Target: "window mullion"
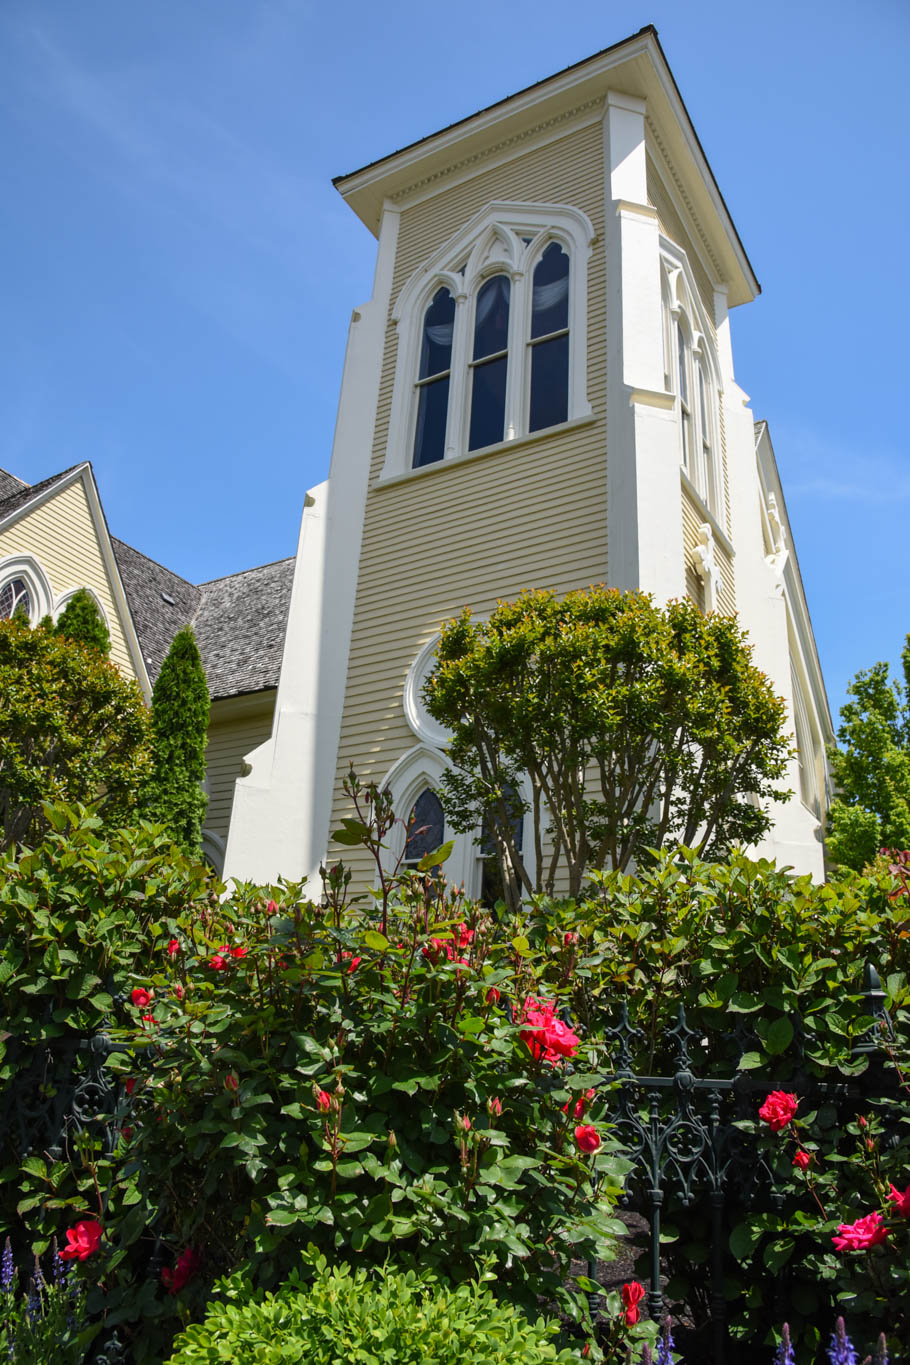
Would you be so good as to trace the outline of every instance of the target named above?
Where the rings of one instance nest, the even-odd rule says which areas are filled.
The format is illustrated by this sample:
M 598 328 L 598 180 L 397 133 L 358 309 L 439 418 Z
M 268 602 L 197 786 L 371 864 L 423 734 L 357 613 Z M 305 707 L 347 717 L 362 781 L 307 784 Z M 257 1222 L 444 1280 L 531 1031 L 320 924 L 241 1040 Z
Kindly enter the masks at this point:
M 447 418 L 445 459 L 459 454 L 467 447 L 467 417 L 471 391 L 469 362 L 471 333 L 467 292 L 461 292 L 456 295 L 456 303 L 454 323 L 449 402 Z
M 507 367 L 504 440 L 511 440 L 523 433 L 524 349 L 524 339 L 530 330 L 525 271 L 512 271 L 511 276 L 511 303 L 509 321 L 508 344 L 509 359 Z

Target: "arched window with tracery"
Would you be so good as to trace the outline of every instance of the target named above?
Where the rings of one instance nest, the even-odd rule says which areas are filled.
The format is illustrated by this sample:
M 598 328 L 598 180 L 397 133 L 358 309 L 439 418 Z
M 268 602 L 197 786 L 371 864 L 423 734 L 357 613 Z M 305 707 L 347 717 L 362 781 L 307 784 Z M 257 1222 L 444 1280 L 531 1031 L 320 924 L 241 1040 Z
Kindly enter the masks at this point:
M 569 300 L 570 266 L 569 256 L 558 242 L 553 241 L 546 246 L 533 272 L 531 321 L 529 345 L 530 351 L 530 401 L 528 430 L 535 431 L 567 421 L 569 390 Z
M 509 276 L 498 274 L 484 282 L 476 296 L 472 358 L 470 362 L 471 376 L 471 406 L 468 450 L 475 450 L 504 440 L 508 365 L 508 348 L 511 284 Z
M 14 617 L 21 617 L 31 622 L 33 612 L 33 606 L 32 595 L 27 581 L 21 577 L 16 577 L 8 580 L 0 588 L 0 619 L 10 619 Z
M 417 386 L 418 396 L 413 462 L 415 468 L 441 460 L 445 455 L 455 311 L 455 301 L 448 289 L 439 288 L 424 315 Z
M 414 868 L 423 857 L 439 848 L 445 842 L 445 822 L 442 804 L 436 792 L 427 786 L 418 796 L 413 805 L 408 818 L 405 847 L 402 862 L 403 866 Z

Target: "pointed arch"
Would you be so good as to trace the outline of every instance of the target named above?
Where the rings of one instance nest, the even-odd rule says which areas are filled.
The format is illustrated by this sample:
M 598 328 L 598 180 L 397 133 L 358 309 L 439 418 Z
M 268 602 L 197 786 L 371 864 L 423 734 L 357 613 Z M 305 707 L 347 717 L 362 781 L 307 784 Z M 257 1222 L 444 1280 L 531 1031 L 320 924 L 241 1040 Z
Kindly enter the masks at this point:
M 20 553 L 0 560 L 0 592 L 9 587 L 13 590 L 6 595 L 16 599 L 11 603 L 11 615 L 19 603 L 24 603 L 22 588 L 27 596 L 27 613 L 30 624 L 34 626 L 42 617 L 52 614 L 54 599 L 49 579 L 39 561 L 32 554 Z

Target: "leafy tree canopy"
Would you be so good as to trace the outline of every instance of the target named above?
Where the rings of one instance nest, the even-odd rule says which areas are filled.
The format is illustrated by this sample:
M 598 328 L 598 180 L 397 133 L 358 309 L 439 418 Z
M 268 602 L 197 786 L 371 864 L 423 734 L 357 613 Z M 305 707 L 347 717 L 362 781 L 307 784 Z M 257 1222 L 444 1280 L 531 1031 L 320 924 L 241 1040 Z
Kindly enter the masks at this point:
M 38 839 L 47 827 L 42 808 L 45 801 L 95 803 L 106 822 L 124 819 L 132 809 L 147 766 L 148 719 L 139 689 L 95 650 L 70 643 L 54 632 L 16 619 L 0 621 L 0 850 Z
M 908 634 L 902 656 L 903 681 L 890 678 L 888 664 L 881 661 L 868 670 L 859 671 L 847 689 L 850 700 L 841 708 L 841 723 L 837 732 L 839 747 L 830 751 L 831 774 L 839 795 L 830 808 L 827 841 L 828 854 L 835 863 L 860 870 L 872 861 L 881 847 L 904 849 L 910 847 L 910 638 Z
M 455 768 L 445 777 L 446 809 L 455 828 L 468 831 L 484 824 L 495 845 L 509 898 L 554 889 L 560 863 L 568 869 L 568 894 L 577 896 L 587 869 L 625 868 L 647 848 L 678 842 L 714 858 L 736 843 L 753 844 L 770 826 L 764 802 L 789 796 L 776 785 L 784 775 L 791 747 L 783 736 L 786 710 L 765 676 L 752 664 L 750 646 L 733 618 L 703 614 L 688 600 L 658 607 L 648 595 L 594 587 L 559 599 L 550 591 L 534 591 L 499 606 L 487 622 L 475 624 L 467 610 L 443 629 L 435 667 L 423 691 L 429 712 L 452 732 L 449 753 Z M 535 864 L 517 840 L 518 815 L 531 810 Z
M 70 599 L 57 621 L 55 628 L 56 633 L 66 640 L 83 643 L 107 656 L 110 651 L 110 636 L 106 625 L 91 594 L 82 587 Z
M 205 776 L 205 755 L 210 704 L 207 682 L 192 627 L 186 626 L 175 635 L 154 687 L 151 706 L 152 766 L 144 802 L 146 815 L 168 827 L 176 843 L 187 852 L 196 853 L 201 849 L 202 824 L 208 799 L 200 786 Z

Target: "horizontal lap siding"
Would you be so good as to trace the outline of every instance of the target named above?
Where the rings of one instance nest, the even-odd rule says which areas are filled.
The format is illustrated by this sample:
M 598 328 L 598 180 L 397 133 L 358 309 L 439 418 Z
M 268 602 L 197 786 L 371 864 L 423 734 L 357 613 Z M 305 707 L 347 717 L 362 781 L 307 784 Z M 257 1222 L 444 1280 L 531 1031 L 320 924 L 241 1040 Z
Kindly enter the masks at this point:
M 204 821 L 204 827 L 223 838 L 227 836 L 236 779 L 240 776 L 244 757 L 271 736 L 274 701 L 274 694 L 266 707 L 255 713 L 211 725 L 209 729 L 206 753 L 206 774 L 209 800 Z
M 48 579 L 55 598 L 73 589 L 89 587 L 96 593 L 106 612 L 111 638 L 111 659 L 127 678 L 136 678 L 127 646 L 122 622 L 114 601 L 110 583 L 82 482 L 77 481 L 52 497 L 0 534 L 0 559 L 19 553 L 29 553 L 39 562 Z
M 378 779 L 418 741 L 404 719 L 402 692 L 408 669 L 422 645 L 465 605 L 482 614 L 527 588 L 548 587 L 559 593 L 607 580 L 605 403 L 606 377 L 602 132 L 599 123 L 488 171 L 402 212 L 391 303 L 414 271 L 476 212 L 495 199 L 573 204 L 589 214 L 597 235 L 588 264 L 588 395 L 597 419 L 593 424 L 482 457 L 442 466 L 414 479 L 371 489 L 367 501 L 336 782 L 333 829 L 349 810 L 340 785 L 352 761 L 362 779 Z M 388 327 L 372 460 L 373 481 L 383 466 L 396 358 L 394 327 Z M 343 852 L 359 881 L 372 878 L 371 864 L 356 849 Z

